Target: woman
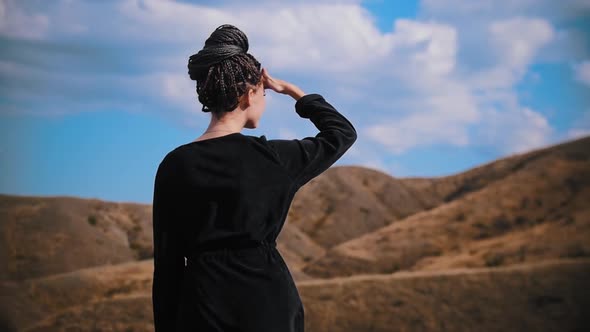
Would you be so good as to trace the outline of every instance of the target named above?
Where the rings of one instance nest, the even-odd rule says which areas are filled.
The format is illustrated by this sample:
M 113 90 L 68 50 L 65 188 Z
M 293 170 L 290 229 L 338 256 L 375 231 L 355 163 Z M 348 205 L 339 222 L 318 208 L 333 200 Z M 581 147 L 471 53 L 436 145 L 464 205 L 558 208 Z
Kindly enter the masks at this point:
M 153 208 L 154 252 L 153 309 L 156 331 L 220 331 L 285 332 L 303 331 L 304 309 L 290 271 L 276 247 L 276 239 L 282 228 L 293 197 L 299 188 L 335 163 L 356 140 L 356 132 L 352 124 L 318 94 L 306 94 L 294 84 L 272 77 L 248 51 L 248 40 L 244 33 L 232 25 L 222 25 L 211 34 L 202 50 L 190 57 L 188 67 L 191 79 L 196 80 L 198 97 L 203 111 L 212 113 L 210 124 L 205 132 L 193 141 L 179 146 L 167 154 L 159 164 L 154 185 Z M 295 98 L 295 109 L 299 116 L 310 120 L 320 132 L 314 137 L 290 140 L 267 140 L 265 136 L 248 136 L 241 133 L 242 128 L 256 128 L 265 107 L 265 88 Z

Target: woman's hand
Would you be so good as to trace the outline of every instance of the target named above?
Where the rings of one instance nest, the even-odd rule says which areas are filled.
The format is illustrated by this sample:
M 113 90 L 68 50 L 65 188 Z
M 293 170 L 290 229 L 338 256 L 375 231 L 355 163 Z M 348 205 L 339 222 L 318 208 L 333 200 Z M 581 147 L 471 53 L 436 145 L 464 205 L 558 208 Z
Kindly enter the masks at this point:
M 262 79 L 263 85 L 265 89 L 270 89 L 278 93 L 291 95 L 295 100 L 297 100 L 306 94 L 301 89 L 293 84 L 286 81 L 274 78 L 269 75 L 267 70 L 264 67 L 262 70 Z
M 282 93 L 285 89 L 285 87 L 288 83 L 285 81 L 271 77 L 265 67 L 262 70 L 262 79 L 264 86 L 265 89 L 270 89 L 278 93 Z

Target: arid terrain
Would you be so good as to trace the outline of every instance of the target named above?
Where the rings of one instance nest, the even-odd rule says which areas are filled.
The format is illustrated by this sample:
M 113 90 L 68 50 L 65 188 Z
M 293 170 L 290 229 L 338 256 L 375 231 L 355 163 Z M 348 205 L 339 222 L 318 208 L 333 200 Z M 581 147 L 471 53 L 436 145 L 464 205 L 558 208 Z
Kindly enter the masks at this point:
M 377 171 L 360 167 L 333 167 L 304 186 L 297 194 L 278 242 L 279 250 L 289 265 L 305 305 L 306 331 L 587 331 L 590 315 L 590 136 L 525 153 L 508 156 L 457 174 L 434 178 L 395 178 Z M 151 287 L 153 268 L 151 205 L 66 197 L 27 197 L 2 194 L 0 198 L 0 331 L 152 331 Z

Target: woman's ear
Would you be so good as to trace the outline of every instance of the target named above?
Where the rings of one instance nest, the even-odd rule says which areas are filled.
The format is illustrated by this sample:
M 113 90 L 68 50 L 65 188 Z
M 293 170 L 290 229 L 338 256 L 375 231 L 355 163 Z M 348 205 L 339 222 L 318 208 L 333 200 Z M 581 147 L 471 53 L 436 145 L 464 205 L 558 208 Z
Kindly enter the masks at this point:
M 239 104 L 241 109 L 244 110 L 246 109 L 250 106 L 251 102 L 251 98 L 255 97 L 254 96 L 254 94 L 253 89 L 248 89 L 248 91 L 241 96 Z

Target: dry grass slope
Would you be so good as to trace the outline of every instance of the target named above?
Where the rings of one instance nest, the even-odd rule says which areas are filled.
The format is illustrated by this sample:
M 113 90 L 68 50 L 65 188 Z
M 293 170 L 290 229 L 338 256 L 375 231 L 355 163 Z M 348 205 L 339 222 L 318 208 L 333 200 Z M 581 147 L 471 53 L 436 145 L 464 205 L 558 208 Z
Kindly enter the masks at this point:
M 365 273 L 389 273 L 402 270 L 440 270 L 459 267 L 489 267 L 558 258 L 573 258 L 590 256 L 590 195 L 590 138 L 586 138 L 522 155 L 507 158 L 450 178 L 440 178 L 438 182 L 461 183 L 455 178 L 462 178 L 465 183 L 479 183 L 444 192 L 440 197 L 454 198 L 434 208 L 414 214 L 381 228 L 330 248 L 324 256 L 305 265 L 302 271 L 312 277 L 327 278 Z
M 76 270 L 81 268 L 132 261 L 153 256 L 152 241 L 151 205 L 128 203 L 114 203 L 93 199 L 83 199 L 71 197 L 33 197 L 0 195 L 0 257 L 4 263 L 0 265 L 0 280 L 20 280 Z
M 406 272 L 387 275 L 362 275 L 324 280 L 301 281 L 297 284 L 305 307 L 306 331 L 314 332 L 464 331 L 582 331 L 590 318 L 590 259 L 552 261 L 497 268 L 459 269 L 436 272 Z M 3 301 L 2 313 L 6 331 L 153 331 L 151 307 L 151 261 L 145 261 L 86 269 L 50 277 L 29 280 L 21 284 L 2 288 L 2 295 L 19 291 L 18 299 L 9 305 Z
M 413 214 L 434 207 L 438 202 L 427 198 L 421 199 L 421 192 L 405 185 L 403 180 L 396 179 L 386 174 L 377 171 L 359 167 L 333 167 L 311 181 L 299 190 L 294 199 L 286 222 L 294 224 L 318 244 L 327 249 L 346 241 L 378 229 Z

